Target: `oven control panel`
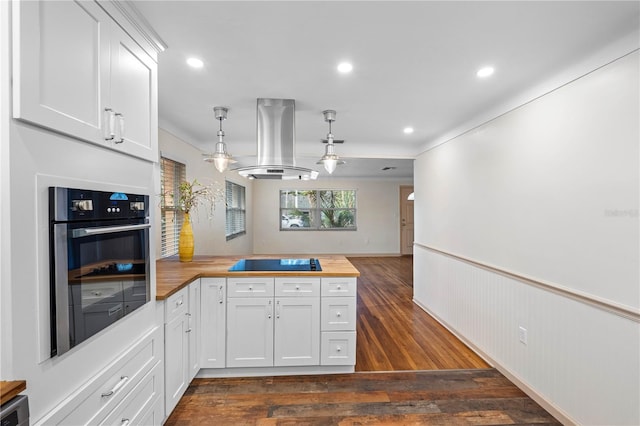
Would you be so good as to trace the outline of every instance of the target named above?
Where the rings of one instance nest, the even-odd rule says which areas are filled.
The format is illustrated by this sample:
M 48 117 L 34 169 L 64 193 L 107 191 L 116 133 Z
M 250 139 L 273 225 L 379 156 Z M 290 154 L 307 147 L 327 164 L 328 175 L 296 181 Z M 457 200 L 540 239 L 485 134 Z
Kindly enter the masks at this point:
M 50 199 L 54 201 L 50 204 L 52 220 L 57 221 L 82 220 L 95 220 L 127 218 L 143 218 L 148 216 L 149 204 L 149 197 L 146 195 L 117 192 L 98 191 L 56 187 L 49 187 Z

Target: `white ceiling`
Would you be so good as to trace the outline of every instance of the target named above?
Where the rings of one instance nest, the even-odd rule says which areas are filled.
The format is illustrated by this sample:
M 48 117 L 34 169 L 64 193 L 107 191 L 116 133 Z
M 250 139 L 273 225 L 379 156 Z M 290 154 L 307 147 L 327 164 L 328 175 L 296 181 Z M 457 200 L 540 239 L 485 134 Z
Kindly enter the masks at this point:
M 485 2 L 407 1 L 257 1 L 134 1 L 134 4 L 169 48 L 159 55 L 159 126 L 205 151 L 213 151 L 218 124 L 213 115 L 213 106 L 229 107 L 228 119 L 223 123 L 229 153 L 253 164 L 256 153 L 256 98 L 295 98 L 297 165 L 324 171 L 313 163 L 322 156 L 324 147 L 320 141 L 329 130 L 321 111 L 334 108 L 338 114 L 332 130 L 337 139 L 346 139 L 345 145 L 336 145 L 336 152 L 347 160 L 347 165 L 339 167 L 334 176 L 413 176 L 412 159 L 433 141 L 547 79 L 600 48 L 638 28 L 640 2 L 588 1 Z M 493 65 L 497 71 L 489 79 L 478 79 L 475 72 L 483 65 Z M 203 59 L 205 68 L 194 70 L 184 63 L 189 55 Z M 347 59 L 355 68 L 348 76 L 336 72 L 338 63 Z M 414 133 L 406 136 L 402 131 L 407 125 L 416 128 Z M 384 172 L 379 169 L 386 166 L 397 168 Z

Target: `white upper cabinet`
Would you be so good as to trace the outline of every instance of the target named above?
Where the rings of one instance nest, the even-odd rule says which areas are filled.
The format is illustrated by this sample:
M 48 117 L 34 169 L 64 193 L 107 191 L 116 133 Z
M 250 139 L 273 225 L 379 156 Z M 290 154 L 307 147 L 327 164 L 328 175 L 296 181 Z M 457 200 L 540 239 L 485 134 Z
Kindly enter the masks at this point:
M 14 1 L 13 6 L 13 117 L 108 148 L 151 161 L 157 161 L 157 62 L 94 1 Z

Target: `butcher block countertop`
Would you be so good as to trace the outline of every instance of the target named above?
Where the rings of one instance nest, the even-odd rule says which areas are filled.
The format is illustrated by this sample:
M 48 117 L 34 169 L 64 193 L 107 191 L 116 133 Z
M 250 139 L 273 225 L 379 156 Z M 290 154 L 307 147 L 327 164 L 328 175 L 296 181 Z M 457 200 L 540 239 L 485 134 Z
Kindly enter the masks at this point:
M 0 381 L 0 405 L 4 404 L 20 393 L 26 390 L 26 381 L 21 380 L 19 381 Z
M 156 300 L 164 300 L 181 289 L 194 280 L 201 277 L 249 277 L 262 276 L 277 277 L 300 276 L 337 277 L 357 277 L 361 274 L 344 256 L 332 255 L 317 256 L 267 255 L 254 255 L 252 256 L 194 256 L 193 262 L 180 262 L 177 256 L 158 260 L 156 264 Z M 236 271 L 230 272 L 228 269 L 241 259 L 292 258 L 307 258 L 314 257 L 319 260 L 322 271 Z

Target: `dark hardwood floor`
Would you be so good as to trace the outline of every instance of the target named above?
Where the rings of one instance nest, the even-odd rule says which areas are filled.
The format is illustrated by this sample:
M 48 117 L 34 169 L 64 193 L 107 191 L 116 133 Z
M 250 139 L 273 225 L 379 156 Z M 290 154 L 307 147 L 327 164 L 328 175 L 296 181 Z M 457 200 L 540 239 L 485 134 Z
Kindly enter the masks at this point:
M 361 273 L 358 283 L 357 373 L 346 375 L 299 376 L 210 379 L 195 379 L 165 424 L 169 426 L 222 425 L 361 425 L 365 424 L 408 425 L 448 425 L 559 424 L 556 420 L 497 371 L 492 368 L 424 311 L 412 303 L 412 257 L 355 257 L 349 259 Z
M 422 372 L 362 373 L 345 375 L 293 376 L 249 378 L 199 379 L 193 382 L 164 426 L 237 425 L 454 425 L 560 424 L 493 368 L 471 370 L 445 370 Z

